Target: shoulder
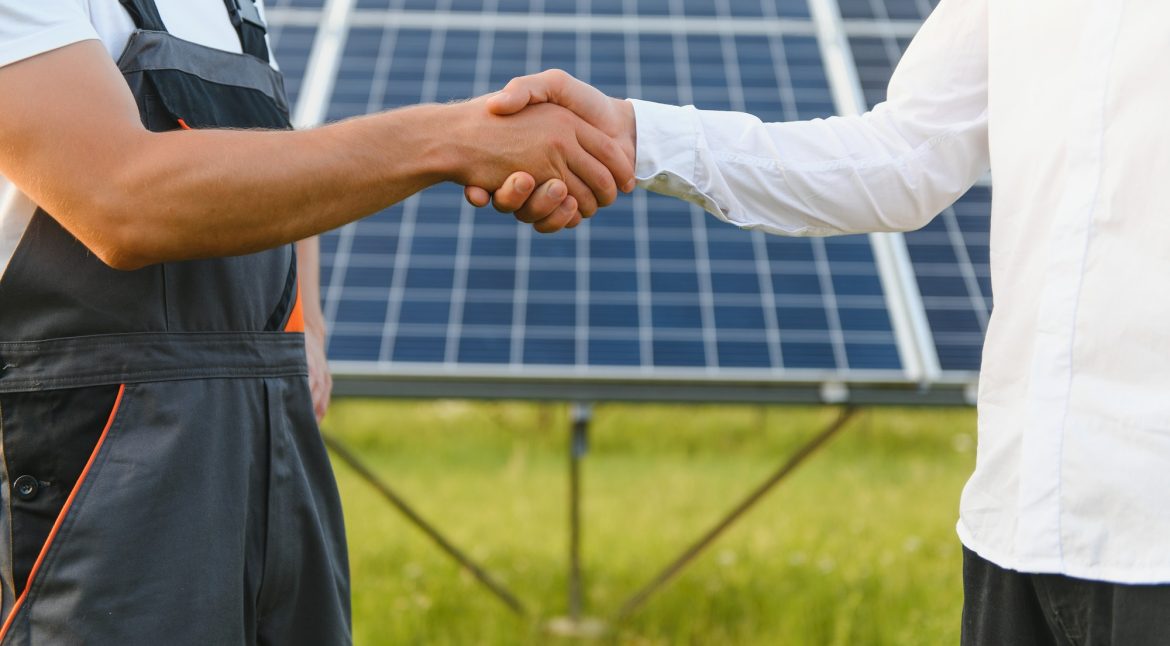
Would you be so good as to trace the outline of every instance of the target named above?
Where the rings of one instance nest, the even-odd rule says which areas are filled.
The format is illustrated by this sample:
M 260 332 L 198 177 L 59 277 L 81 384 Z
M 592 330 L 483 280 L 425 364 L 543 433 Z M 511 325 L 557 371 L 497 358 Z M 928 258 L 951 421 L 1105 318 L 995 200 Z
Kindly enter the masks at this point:
M 90 20 L 87 0 L 0 0 L 0 67 L 83 40 L 99 38 Z

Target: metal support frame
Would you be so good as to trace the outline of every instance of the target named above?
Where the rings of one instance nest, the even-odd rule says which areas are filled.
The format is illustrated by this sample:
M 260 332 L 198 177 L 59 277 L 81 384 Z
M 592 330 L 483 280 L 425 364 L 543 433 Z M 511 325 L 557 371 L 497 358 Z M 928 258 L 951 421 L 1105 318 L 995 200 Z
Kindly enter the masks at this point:
M 784 462 L 779 468 L 737 505 L 720 521 L 664 568 L 647 584 L 623 603 L 614 618 L 616 623 L 625 620 L 645 604 L 647 600 L 675 577 L 728 529 L 803 462 L 825 444 L 844 427 L 857 411 L 855 407 L 845 407 L 833 422 L 803 445 Z
M 667 565 L 644 586 L 627 599 L 613 616 L 614 624 L 626 620 L 644 606 L 651 597 L 662 589 L 798 467 L 842 430 L 859 409 L 846 405 L 830 424 L 811 438 L 793 453 L 766 479 L 754 489 L 717 523 Z M 569 483 L 568 496 L 569 518 L 567 603 L 567 616 L 554 619 L 547 624 L 548 631 L 568 636 L 593 637 L 603 634 L 608 628 L 606 622 L 583 616 L 584 604 L 582 567 L 581 462 L 588 450 L 589 427 L 592 417 L 592 405 L 577 403 L 572 406 L 569 445 Z M 428 522 L 354 455 L 347 447 L 329 434 L 322 433 L 327 447 L 427 536 L 445 553 L 466 569 L 491 593 L 517 615 L 527 618 L 528 610 L 516 597 Z
M 528 616 L 527 608 L 506 588 L 487 573 L 485 569 L 475 562 L 449 540 L 417 512 L 400 496 L 367 467 L 342 443 L 328 434 L 322 433 L 323 441 L 329 449 L 352 469 L 384 498 L 425 534 L 445 553 L 466 569 L 490 592 L 501 601 L 514 613 L 522 617 Z

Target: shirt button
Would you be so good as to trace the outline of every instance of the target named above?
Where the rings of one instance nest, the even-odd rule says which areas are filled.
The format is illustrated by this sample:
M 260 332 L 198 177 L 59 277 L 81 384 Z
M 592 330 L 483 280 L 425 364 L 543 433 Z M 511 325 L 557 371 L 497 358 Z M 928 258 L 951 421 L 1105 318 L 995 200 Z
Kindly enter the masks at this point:
M 666 173 L 659 173 L 657 176 L 658 181 L 663 182 L 667 182 L 669 179 L 669 175 Z
M 31 501 L 38 495 L 40 487 L 38 480 L 34 477 L 29 475 L 22 475 L 16 479 L 13 485 L 14 491 L 18 498 L 25 501 Z

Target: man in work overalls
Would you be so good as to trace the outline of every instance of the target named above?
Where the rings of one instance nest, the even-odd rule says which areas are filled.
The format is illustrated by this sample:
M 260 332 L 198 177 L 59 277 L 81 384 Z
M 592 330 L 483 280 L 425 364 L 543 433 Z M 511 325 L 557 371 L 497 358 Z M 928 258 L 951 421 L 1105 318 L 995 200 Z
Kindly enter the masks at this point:
M 571 226 L 633 185 L 632 167 L 613 141 L 559 106 L 530 110 L 517 117 L 491 117 L 478 101 L 410 108 L 292 133 L 281 78 L 270 64 L 261 10 L 246 0 L 0 0 L 0 175 L 0 230 L 0 519 L 0 644 L 342 644 L 351 641 L 345 542 L 336 487 L 314 422 L 306 371 L 303 313 L 292 243 L 351 221 L 444 180 L 495 188 L 498 203 L 538 188 L 539 217 L 529 217 L 539 231 Z

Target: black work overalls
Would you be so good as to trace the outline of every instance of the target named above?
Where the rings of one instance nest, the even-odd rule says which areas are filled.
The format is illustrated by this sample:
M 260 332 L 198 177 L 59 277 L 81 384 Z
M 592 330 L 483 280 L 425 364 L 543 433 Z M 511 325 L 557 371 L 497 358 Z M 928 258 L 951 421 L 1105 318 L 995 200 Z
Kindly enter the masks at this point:
M 335 483 L 310 406 L 292 247 L 238 257 L 166 263 L 126 273 L 106 267 L 44 211 L 37 211 L 0 282 L 0 516 L 1 645 L 68 644 L 330 645 L 349 642 L 349 593 L 344 534 Z M 118 62 L 149 130 L 228 127 L 289 128 L 288 111 L 281 78 L 269 65 L 262 24 L 250 0 L 227 0 L 246 54 L 234 54 L 186 42 L 168 34 L 152 0 L 121 0 L 138 27 Z M 150 194 L 143 194 L 140 208 L 153 209 Z

